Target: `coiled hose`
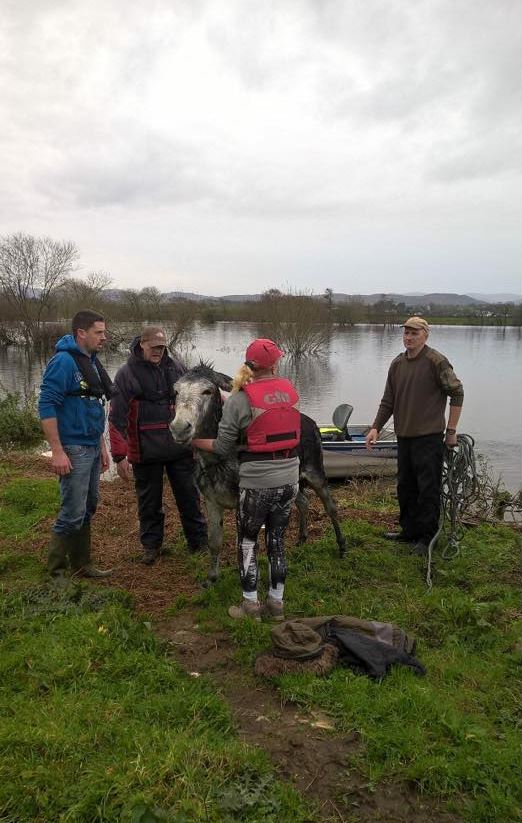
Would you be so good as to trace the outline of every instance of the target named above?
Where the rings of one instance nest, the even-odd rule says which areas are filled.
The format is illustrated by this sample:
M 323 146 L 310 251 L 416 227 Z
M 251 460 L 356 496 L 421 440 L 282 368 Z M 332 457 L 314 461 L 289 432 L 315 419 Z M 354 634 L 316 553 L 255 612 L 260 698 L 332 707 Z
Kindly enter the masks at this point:
M 478 483 L 474 451 L 474 439 L 469 435 L 460 433 L 457 437 L 457 446 L 452 448 L 445 446 L 444 451 L 441 490 L 441 511 L 438 530 L 430 542 L 428 548 L 428 556 L 426 576 L 426 583 L 429 589 L 433 587 L 432 576 L 432 552 L 441 536 L 445 533 L 447 542 L 441 554 L 442 559 L 452 559 L 458 555 L 460 548 L 460 541 L 464 532 L 462 521 L 463 514 L 478 497 Z

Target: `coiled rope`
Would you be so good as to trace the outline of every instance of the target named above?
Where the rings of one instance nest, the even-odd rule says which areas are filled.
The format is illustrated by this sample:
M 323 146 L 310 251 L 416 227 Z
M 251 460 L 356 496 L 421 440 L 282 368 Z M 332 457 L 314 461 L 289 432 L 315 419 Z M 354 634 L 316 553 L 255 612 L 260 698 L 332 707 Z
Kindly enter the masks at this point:
M 441 554 L 442 559 L 448 560 L 458 556 L 460 549 L 460 541 L 465 531 L 462 522 L 462 516 L 477 498 L 478 494 L 478 483 L 474 451 L 474 439 L 469 435 L 460 433 L 457 437 L 457 446 L 452 448 L 445 446 L 444 451 L 441 490 L 441 511 L 438 530 L 430 542 L 428 548 L 428 556 L 426 576 L 426 583 L 429 589 L 433 587 L 432 574 L 432 553 L 438 541 L 442 535 L 446 535 L 446 545 Z

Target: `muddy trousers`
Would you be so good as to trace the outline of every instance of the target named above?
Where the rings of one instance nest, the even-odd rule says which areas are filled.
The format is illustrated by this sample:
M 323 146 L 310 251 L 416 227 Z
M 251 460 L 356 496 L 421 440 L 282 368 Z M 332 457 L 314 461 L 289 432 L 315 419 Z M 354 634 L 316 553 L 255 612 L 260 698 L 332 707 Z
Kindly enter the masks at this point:
M 440 496 L 444 446 L 442 433 L 409 438 L 398 437 L 398 479 L 397 492 L 400 511 L 400 524 L 402 532 L 411 540 L 422 540 L 428 544 L 437 531 L 440 513 Z
M 189 456 L 165 463 L 135 464 L 133 468 L 140 526 L 140 542 L 145 549 L 159 550 L 163 544 L 165 516 L 163 506 L 164 471 L 166 472 L 178 509 L 184 533 L 190 549 L 195 550 L 207 544 L 207 524 L 201 510 L 199 492 L 195 482 L 193 457 Z
M 245 595 L 256 591 L 258 582 L 258 567 L 257 556 L 258 540 L 261 527 L 265 525 L 265 537 L 269 564 L 270 588 L 274 591 L 283 586 L 286 578 L 287 571 L 284 547 L 284 535 L 289 519 L 292 504 L 298 492 L 298 483 L 275 488 L 261 489 L 240 488 L 239 502 L 236 515 L 237 525 L 237 541 L 239 574 L 243 591 Z

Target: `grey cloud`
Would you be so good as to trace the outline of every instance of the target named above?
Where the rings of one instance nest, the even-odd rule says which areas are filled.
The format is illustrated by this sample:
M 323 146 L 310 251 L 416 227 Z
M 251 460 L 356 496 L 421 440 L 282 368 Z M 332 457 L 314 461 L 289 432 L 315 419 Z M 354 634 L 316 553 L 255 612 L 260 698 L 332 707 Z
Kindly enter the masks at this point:
M 446 183 L 456 184 L 461 181 L 477 179 L 486 179 L 509 174 L 511 178 L 522 176 L 522 141 L 520 133 L 504 133 L 500 135 L 494 133 L 481 139 L 469 140 L 456 150 L 448 149 L 442 153 L 442 159 L 431 158 L 431 165 L 426 172 L 426 179 Z
M 129 145 L 121 144 L 119 154 L 110 152 L 95 158 L 87 145 L 70 151 L 59 167 L 41 176 L 36 182 L 37 189 L 48 196 L 55 203 L 60 202 L 81 208 L 93 208 L 109 206 L 128 206 L 148 204 L 153 207 L 200 201 L 212 195 L 212 175 L 206 175 L 200 157 L 192 147 L 143 135 L 131 140 Z

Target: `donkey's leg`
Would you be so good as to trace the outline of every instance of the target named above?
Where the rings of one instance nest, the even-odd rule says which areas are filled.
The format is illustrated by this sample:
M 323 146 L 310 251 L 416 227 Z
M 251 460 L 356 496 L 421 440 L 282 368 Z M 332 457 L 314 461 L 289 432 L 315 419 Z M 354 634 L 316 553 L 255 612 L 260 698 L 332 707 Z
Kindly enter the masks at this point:
M 307 474 L 306 479 L 314 491 L 320 499 L 330 519 L 335 532 L 337 545 L 339 549 L 340 557 L 344 557 L 346 550 L 346 541 L 340 527 L 336 505 L 331 495 L 326 477 L 322 477 L 315 473 Z
M 300 486 L 298 493 L 295 500 L 296 507 L 298 511 L 299 521 L 299 528 L 298 543 L 300 544 L 305 543 L 308 537 L 307 523 L 309 503 L 308 497 L 305 490 Z
M 210 560 L 210 564 L 207 577 L 207 583 L 212 584 L 218 579 L 219 573 L 219 563 L 223 542 L 223 508 L 213 500 L 206 499 L 206 504 L 208 520 L 208 539 Z

